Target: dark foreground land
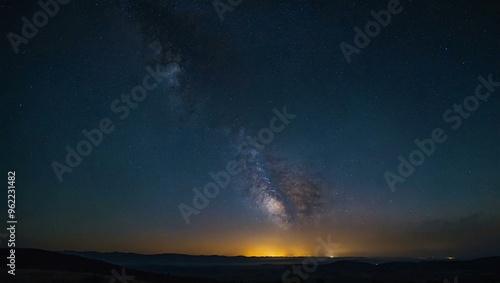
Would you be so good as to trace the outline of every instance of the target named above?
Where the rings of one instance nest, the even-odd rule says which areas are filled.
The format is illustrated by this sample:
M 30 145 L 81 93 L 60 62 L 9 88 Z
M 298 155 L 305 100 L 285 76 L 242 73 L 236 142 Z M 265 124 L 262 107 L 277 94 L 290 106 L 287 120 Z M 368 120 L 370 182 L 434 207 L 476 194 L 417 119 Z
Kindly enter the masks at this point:
M 301 267 L 302 258 L 261 258 L 202 256 L 190 256 L 173 254 L 155 255 L 144 255 L 120 253 L 64 252 L 56 252 L 33 249 L 16 249 L 16 276 L 7 273 L 6 264 L 6 256 L 1 257 L 5 260 L 0 271 L 0 282 L 57 282 L 61 283 L 70 282 L 76 283 L 91 282 L 113 282 L 117 283 L 136 282 L 239 282 L 281 282 L 282 275 L 287 271 L 293 271 L 292 266 Z M 306 273 L 308 279 L 301 282 L 364 282 L 368 283 L 375 282 L 425 282 L 495 283 L 500 282 L 500 256 L 470 260 L 436 261 L 412 261 L 406 260 L 387 262 L 379 260 L 363 259 L 343 260 L 320 264 L 314 272 Z M 295 276 L 291 274 L 288 282 L 300 282 L 290 279 Z M 6 249 L 2 249 L 2 255 L 8 254 Z

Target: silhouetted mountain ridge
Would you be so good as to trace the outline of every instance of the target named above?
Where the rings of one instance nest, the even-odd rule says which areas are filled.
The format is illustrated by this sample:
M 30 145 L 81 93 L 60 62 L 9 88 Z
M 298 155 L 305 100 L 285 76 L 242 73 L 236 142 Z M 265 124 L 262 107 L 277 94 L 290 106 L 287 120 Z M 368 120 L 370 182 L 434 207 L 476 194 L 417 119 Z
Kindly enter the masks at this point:
M 16 277 L 10 275 L 3 269 L 0 276 L 0 282 L 19 282 L 17 281 L 12 281 L 22 273 L 22 270 L 35 270 L 54 271 L 61 272 L 61 271 L 78 273 L 95 274 L 108 276 L 112 276 L 112 269 L 121 274 L 123 266 L 110 263 L 95 259 L 92 259 L 76 255 L 37 249 L 16 248 L 15 252 L 16 258 Z M 185 278 L 174 276 L 169 276 L 157 273 L 152 273 L 126 268 L 126 274 L 139 278 L 147 282 L 184 282 L 188 283 L 203 282 L 215 282 L 214 280 L 198 278 Z M 0 249 L 3 255 L 7 255 L 9 249 Z M 6 257 L 3 257 L 4 262 L 2 270 L 7 263 Z
M 44 271 L 43 276 L 55 274 L 59 276 L 66 276 L 56 280 L 46 279 L 37 282 L 102 282 L 109 281 L 112 276 L 111 271 L 115 270 L 121 274 L 122 267 L 126 266 L 126 274 L 133 276 L 142 282 L 241 282 L 280 282 L 283 275 L 287 270 L 290 278 L 298 278 L 293 270 L 297 268 L 305 269 L 301 262 L 303 258 L 274 258 L 210 256 L 196 256 L 177 254 L 144 255 L 118 252 L 110 253 L 88 252 L 57 252 L 34 249 L 16 249 L 16 278 L 14 279 L 3 270 L 0 276 L 0 282 L 36 282 L 29 279 L 22 279 L 24 273 L 31 274 L 37 270 Z M 328 262 L 322 263 L 315 268 L 313 272 L 307 273 L 309 282 L 364 282 L 368 283 L 375 282 L 393 283 L 400 282 L 442 282 L 447 278 L 451 283 L 456 276 L 460 283 L 495 283 L 500 281 L 500 256 L 468 260 L 442 260 L 414 262 L 410 261 L 402 262 L 396 261 L 379 263 L 362 262 L 360 257 L 353 260 L 338 259 L 334 262 Z M 85 280 L 78 280 L 69 279 L 69 273 L 78 275 L 87 276 Z M 153 264 L 159 262 L 167 262 L 176 264 Z M 377 262 L 383 259 L 366 259 Z M 128 264 L 118 264 L 109 261 L 115 261 Z M 8 249 L 1 249 L 6 255 Z M 87 278 L 90 274 L 98 277 Z M 35 278 L 41 274 L 34 274 Z M 206 263 L 212 261 L 211 265 Z M 174 261 L 179 260 L 180 264 Z

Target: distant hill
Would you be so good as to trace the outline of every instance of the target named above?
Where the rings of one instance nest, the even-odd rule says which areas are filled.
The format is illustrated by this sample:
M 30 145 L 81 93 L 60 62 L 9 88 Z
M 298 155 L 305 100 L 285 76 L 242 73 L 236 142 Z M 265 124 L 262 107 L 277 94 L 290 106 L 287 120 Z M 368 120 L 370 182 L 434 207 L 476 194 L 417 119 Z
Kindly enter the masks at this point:
M 76 255 L 88 258 L 102 260 L 111 263 L 127 266 L 140 264 L 147 265 L 164 265 L 187 266 L 194 266 L 241 265 L 281 264 L 296 264 L 302 262 L 305 257 L 256 257 L 234 256 L 204 255 L 197 256 L 193 255 L 177 254 L 172 253 L 147 255 L 132 253 L 110 252 L 109 253 L 93 252 L 63 251 L 61 253 Z M 399 262 L 418 262 L 418 259 L 402 258 L 361 258 L 357 257 L 341 258 L 335 258 L 323 257 L 324 264 L 339 261 L 363 262 L 377 264 L 396 261 Z
M 33 249 L 16 249 L 16 277 L 8 275 L 5 269 L 1 270 L 0 283 L 17 282 L 23 283 L 34 282 L 58 282 L 62 283 L 69 282 L 75 283 L 94 282 L 109 283 L 112 278 L 111 270 L 114 270 L 120 274 L 123 266 L 126 266 L 126 274 L 136 278 L 132 281 L 124 281 L 129 283 L 136 282 L 146 283 L 187 282 L 280 282 L 284 272 L 293 270 L 292 266 L 301 267 L 302 258 L 287 258 L 204 256 L 193 256 L 177 254 L 145 255 L 125 253 L 71 252 L 56 252 Z M 386 259 L 369 259 L 353 258 L 349 260 L 332 259 L 318 266 L 313 272 L 307 273 L 308 281 L 289 281 L 292 282 L 326 282 L 345 283 L 349 282 L 384 283 L 406 282 L 441 283 L 446 279 L 451 283 L 456 276 L 459 283 L 500 283 L 500 256 L 470 260 L 424 261 L 418 262 L 406 259 L 390 262 Z M 7 250 L 2 248 L 3 254 L 7 254 Z M 121 283 L 117 279 L 114 283 Z
M 115 270 L 118 274 L 122 274 L 122 266 L 84 257 L 56 252 L 36 249 L 18 249 L 16 251 L 16 275 L 13 276 L 7 273 L 6 267 L 7 261 L 6 256 L 2 256 L 3 262 L 0 272 L 0 282 L 93 282 L 104 282 L 108 283 L 113 276 L 112 270 Z M 183 282 L 187 283 L 204 282 L 216 282 L 215 280 L 196 278 L 185 278 L 155 273 L 152 273 L 126 268 L 126 274 L 135 277 L 138 281 L 133 282 Z M 63 277 L 56 280 L 44 281 L 47 277 L 58 277 L 58 274 Z M 8 249 L 0 249 L 3 255 L 8 255 Z M 80 274 L 79 281 L 75 281 L 74 274 Z M 46 278 L 39 277 L 42 273 Z
M 424 261 L 416 259 L 400 258 L 324 258 L 324 262 L 320 264 L 316 271 L 310 274 L 311 278 L 336 282 L 437 282 L 442 283 L 445 278 L 452 282 L 456 275 L 461 283 L 473 282 L 500 283 L 500 257 L 491 257 L 471 260 L 442 260 Z M 189 276 L 193 274 L 224 281 L 235 280 L 262 281 L 280 280 L 282 275 L 286 270 L 290 270 L 292 265 L 300 265 L 304 258 L 282 258 L 254 257 L 198 256 L 175 254 L 167 254 L 147 255 L 128 253 L 67 252 L 65 253 L 74 254 L 126 266 L 140 270 L 180 276 Z

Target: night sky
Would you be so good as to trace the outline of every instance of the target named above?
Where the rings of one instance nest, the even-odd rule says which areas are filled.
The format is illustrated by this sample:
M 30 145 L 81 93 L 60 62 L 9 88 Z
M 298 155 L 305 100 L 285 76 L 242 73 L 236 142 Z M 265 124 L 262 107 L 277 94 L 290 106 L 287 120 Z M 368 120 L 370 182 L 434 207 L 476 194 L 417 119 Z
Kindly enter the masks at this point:
M 211 0 L 172 1 L 71 1 L 66 4 L 61 0 L 58 12 L 30 39 L 13 47 L 9 33 L 22 36 L 23 16 L 32 22 L 34 14 L 42 9 L 36 1 L 4 1 L 0 4 L 2 39 L 0 63 L 1 97 L 0 110 L 2 174 L 16 170 L 17 245 L 54 250 L 120 251 L 124 252 L 283 256 L 312 255 L 318 239 L 330 237 L 337 247 L 329 256 L 474 257 L 500 254 L 500 72 L 499 3 L 495 1 L 419 1 L 401 0 L 397 9 L 393 1 L 338 1 L 266 0 L 220 1 L 220 17 Z M 399 9 L 367 44 L 357 35 L 361 48 L 356 46 L 356 26 L 363 32 L 377 11 Z M 232 169 L 230 180 L 219 179 L 219 186 L 210 175 L 226 176 Z M 426 141 L 427 154 L 420 149 L 415 140 Z M 5 221 L 7 206 L 4 202 L 0 220 Z M 400 166 L 411 159 L 419 165 Z M 93 133 L 94 144 L 82 132 Z M 73 149 L 80 158 L 66 157 Z M 348 43 L 350 55 L 342 51 Z M 205 189 L 212 197 L 201 196 Z

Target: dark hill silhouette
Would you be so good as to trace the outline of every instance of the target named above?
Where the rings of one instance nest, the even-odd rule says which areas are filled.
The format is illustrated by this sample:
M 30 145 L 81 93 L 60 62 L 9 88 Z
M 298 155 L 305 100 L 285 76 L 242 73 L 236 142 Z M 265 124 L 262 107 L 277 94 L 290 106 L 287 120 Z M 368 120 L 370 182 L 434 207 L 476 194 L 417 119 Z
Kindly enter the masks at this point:
M 36 273 L 33 278 L 46 278 L 48 274 L 66 272 L 62 274 L 66 279 L 49 280 L 43 281 L 28 279 L 21 279 L 16 275 L 16 281 L 5 270 L 1 270 L 0 282 L 4 283 L 12 282 L 71 282 L 75 283 L 92 282 L 109 282 L 111 277 L 111 269 L 121 272 L 122 266 L 126 266 L 126 274 L 133 276 L 138 280 L 133 282 L 240 282 L 281 282 L 281 277 L 285 271 L 291 271 L 293 265 L 299 265 L 303 258 L 273 258 L 209 256 L 193 256 L 176 254 L 144 255 L 124 253 L 70 252 L 63 253 L 33 249 L 16 249 L 16 273 L 21 274 L 35 270 L 43 271 L 47 273 Z M 500 256 L 470 260 L 425 261 L 411 262 L 406 260 L 389 262 L 378 259 L 367 259 L 364 263 L 359 257 L 354 260 L 342 260 L 320 264 L 315 271 L 307 274 L 309 278 L 308 282 L 334 282 L 338 283 L 353 282 L 362 282 L 371 283 L 378 282 L 389 283 L 404 282 L 441 283 L 446 279 L 451 283 L 456 276 L 459 283 L 495 283 L 500 282 Z M 82 280 L 69 279 L 69 274 L 82 274 Z M 7 254 L 7 249 L 2 249 L 3 254 Z
M 6 266 L 7 262 L 8 249 L 0 249 L 2 255 L 3 263 L 0 278 L 0 282 L 18 282 L 13 280 L 26 270 L 36 270 L 81 273 L 108 276 L 112 277 L 111 271 L 116 270 L 120 275 L 123 266 L 108 263 L 100 260 L 90 259 L 79 256 L 50 251 L 35 249 L 21 249 L 17 248 L 15 252 L 16 256 L 16 276 L 9 275 L 4 267 Z M 125 274 L 135 276 L 136 279 L 145 282 L 173 282 L 190 283 L 203 282 L 212 283 L 217 281 L 211 279 L 195 278 L 185 278 L 155 273 L 151 273 L 127 268 Z
M 434 282 L 442 283 L 445 278 L 452 282 L 455 275 L 460 278 L 459 283 L 476 282 L 496 283 L 500 281 L 500 257 L 492 257 L 472 260 L 459 260 L 423 261 L 412 259 L 362 258 L 326 259 L 311 276 L 314 280 L 319 279 L 336 282 L 384 282 Z M 177 254 L 168 254 L 146 255 L 127 253 L 67 252 L 123 265 L 140 270 L 182 276 L 189 276 L 194 274 L 223 281 L 240 280 L 247 282 L 280 280 L 283 273 L 287 270 L 291 270 L 292 265 L 300 265 L 303 258 L 234 257 L 220 256 L 197 256 Z

